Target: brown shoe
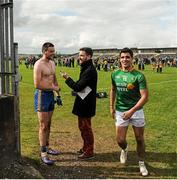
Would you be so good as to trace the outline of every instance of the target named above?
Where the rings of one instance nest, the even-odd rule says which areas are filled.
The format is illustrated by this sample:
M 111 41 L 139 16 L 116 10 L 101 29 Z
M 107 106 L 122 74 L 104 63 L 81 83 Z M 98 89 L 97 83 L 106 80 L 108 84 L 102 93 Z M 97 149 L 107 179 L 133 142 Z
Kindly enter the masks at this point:
M 78 159 L 84 160 L 85 159 L 90 159 L 94 158 L 94 155 L 92 154 L 87 155 L 86 153 L 82 153 L 82 154 L 78 156 Z

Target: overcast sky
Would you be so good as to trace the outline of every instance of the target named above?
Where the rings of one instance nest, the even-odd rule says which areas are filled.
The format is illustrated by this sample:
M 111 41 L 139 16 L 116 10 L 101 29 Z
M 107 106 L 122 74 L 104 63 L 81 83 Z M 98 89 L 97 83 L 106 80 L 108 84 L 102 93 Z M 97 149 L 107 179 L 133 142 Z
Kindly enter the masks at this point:
M 113 48 L 134 47 L 177 47 L 177 0 L 14 0 L 14 36 L 15 42 L 18 42 L 19 46 L 19 53 L 41 53 L 41 47 L 44 42 L 49 41 L 54 43 L 56 51 L 59 53 L 76 53 L 80 47 L 87 46 L 94 48 Z

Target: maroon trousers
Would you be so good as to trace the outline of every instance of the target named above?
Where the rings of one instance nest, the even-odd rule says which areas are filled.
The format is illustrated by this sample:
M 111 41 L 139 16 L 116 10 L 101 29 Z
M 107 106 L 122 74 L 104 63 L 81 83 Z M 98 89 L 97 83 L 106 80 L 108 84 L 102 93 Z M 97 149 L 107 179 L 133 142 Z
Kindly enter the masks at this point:
M 78 117 L 78 126 L 81 133 L 81 136 L 83 140 L 83 149 L 84 153 L 88 155 L 92 155 L 94 150 L 94 138 L 92 129 L 91 124 L 91 118 L 88 118 Z

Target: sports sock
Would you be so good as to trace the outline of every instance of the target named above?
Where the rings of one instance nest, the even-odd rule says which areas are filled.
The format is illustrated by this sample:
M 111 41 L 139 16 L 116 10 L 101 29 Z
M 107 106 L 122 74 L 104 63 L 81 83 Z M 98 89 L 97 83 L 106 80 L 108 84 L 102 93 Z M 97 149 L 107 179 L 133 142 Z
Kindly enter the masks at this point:
M 41 146 L 41 152 L 47 152 L 47 147 L 45 146 Z

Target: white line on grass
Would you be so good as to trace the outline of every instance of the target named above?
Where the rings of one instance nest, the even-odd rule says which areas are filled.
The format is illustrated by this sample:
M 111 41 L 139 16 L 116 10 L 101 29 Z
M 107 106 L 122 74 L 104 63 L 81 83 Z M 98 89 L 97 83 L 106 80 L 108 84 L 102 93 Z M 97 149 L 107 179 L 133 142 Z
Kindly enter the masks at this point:
M 174 82 L 177 81 L 177 80 L 171 80 L 167 81 L 157 82 L 151 83 L 147 83 L 151 85 L 158 84 L 162 84 L 170 82 Z

